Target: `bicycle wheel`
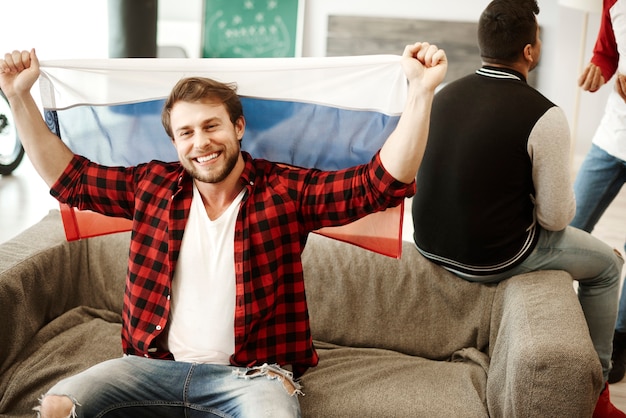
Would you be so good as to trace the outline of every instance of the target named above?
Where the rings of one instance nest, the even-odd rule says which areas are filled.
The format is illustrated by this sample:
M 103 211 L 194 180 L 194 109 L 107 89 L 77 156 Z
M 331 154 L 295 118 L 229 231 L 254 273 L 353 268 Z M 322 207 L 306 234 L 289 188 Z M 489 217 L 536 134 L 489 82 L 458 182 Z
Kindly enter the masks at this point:
M 9 104 L 4 94 L 0 90 L 0 175 L 6 175 L 10 174 L 18 167 L 22 160 L 24 155 L 24 149 L 19 139 Z

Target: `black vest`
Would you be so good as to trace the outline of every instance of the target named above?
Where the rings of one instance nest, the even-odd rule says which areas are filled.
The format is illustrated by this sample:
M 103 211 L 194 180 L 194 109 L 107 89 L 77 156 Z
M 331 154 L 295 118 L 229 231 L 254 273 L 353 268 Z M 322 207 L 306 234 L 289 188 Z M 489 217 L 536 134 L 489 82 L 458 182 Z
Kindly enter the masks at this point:
M 534 208 L 530 197 L 534 194 L 531 162 L 527 147 L 529 135 L 537 122 L 554 104 L 527 84 L 523 76 L 515 71 L 484 67 L 477 72 L 449 84 L 436 94 L 433 105 L 429 137 L 423 161 L 417 176 L 417 194 L 413 199 L 412 208 L 415 241 L 420 251 L 428 258 L 438 263 L 466 273 L 481 275 L 495 274 L 509 269 L 522 262 L 535 246 L 538 234 L 533 221 Z

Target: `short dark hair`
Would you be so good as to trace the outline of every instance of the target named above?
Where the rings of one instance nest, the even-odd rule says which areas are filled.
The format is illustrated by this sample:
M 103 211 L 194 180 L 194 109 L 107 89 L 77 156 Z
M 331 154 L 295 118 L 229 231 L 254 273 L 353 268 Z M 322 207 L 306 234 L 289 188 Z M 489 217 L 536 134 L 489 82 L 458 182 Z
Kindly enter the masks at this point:
M 540 14 L 536 0 L 493 0 L 481 14 L 478 27 L 478 40 L 481 57 L 486 63 L 494 63 L 509 64 L 516 61 L 526 45 L 534 45 L 537 40 L 537 24 L 536 15 Z
M 209 78 L 201 77 L 189 77 L 180 80 L 173 88 L 163 107 L 162 114 L 162 123 L 165 130 L 168 135 L 173 139 L 173 133 L 171 125 L 170 114 L 172 108 L 178 101 L 193 102 L 201 102 L 207 100 L 217 100 L 223 103 L 233 124 L 243 115 L 243 108 L 239 97 L 237 93 L 237 86 L 233 83 L 223 83 Z

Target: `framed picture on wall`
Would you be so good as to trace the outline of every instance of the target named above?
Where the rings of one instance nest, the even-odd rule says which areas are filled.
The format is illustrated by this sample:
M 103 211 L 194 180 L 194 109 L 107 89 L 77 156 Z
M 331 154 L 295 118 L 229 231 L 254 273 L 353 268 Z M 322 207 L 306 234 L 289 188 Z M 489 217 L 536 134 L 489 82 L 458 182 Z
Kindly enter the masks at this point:
M 301 56 L 304 13 L 304 0 L 204 0 L 202 44 L 202 56 L 206 58 L 242 58 L 265 57 L 297 57 Z

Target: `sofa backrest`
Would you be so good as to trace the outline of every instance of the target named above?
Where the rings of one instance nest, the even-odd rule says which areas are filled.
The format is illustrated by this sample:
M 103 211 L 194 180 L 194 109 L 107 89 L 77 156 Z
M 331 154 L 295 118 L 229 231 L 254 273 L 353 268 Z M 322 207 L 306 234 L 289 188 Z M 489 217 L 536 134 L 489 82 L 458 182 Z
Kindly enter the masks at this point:
M 404 353 L 437 360 L 447 359 L 461 347 L 473 347 L 485 351 L 489 342 L 490 322 L 495 286 L 466 282 L 422 257 L 412 243 L 404 242 L 402 256 L 399 260 L 381 255 L 316 234 L 310 234 L 303 256 L 303 261 L 307 295 L 313 339 L 344 346 L 369 347 L 395 350 Z

